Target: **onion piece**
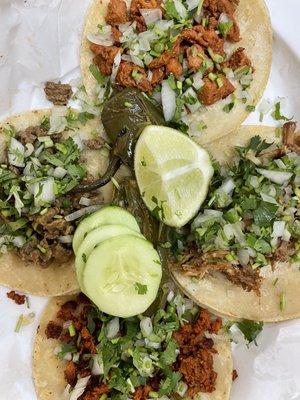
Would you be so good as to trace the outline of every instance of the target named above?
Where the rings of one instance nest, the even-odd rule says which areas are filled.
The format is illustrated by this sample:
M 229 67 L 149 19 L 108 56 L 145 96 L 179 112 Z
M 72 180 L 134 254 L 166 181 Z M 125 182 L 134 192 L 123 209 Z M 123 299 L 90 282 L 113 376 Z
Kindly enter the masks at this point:
M 96 376 L 103 375 L 104 373 L 104 367 L 103 363 L 102 356 L 101 354 L 95 354 L 97 355 L 93 355 L 93 360 L 92 375 Z
M 89 376 L 82 378 L 78 379 L 78 380 L 75 386 L 70 395 L 70 400 L 77 400 L 84 392 L 89 381 L 91 376 L 89 374 Z
M 57 106 L 53 107 L 52 112 L 50 118 L 50 125 L 49 136 L 53 133 L 60 133 L 64 131 L 67 125 L 67 121 L 65 117 L 66 117 L 68 111 L 67 107 L 63 106 Z
M 140 328 L 143 335 L 143 336 L 147 338 L 148 337 L 152 334 L 153 330 L 153 327 L 151 318 L 147 317 L 144 317 L 140 322 Z
M 140 12 L 144 19 L 147 26 L 148 26 L 154 23 L 159 20 L 162 20 L 162 10 L 159 8 L 155 8 L 157 9 L 140 9 Z
M 115 40 L 114 39 L 112 32 L 111 26 L 107 25 L 103 27 L 101 32 L 96 34 L 89 34 L 87 35 L 87 39 L 92 43 L 99 45 L 106 46 L 111 46 L 113 45 Z
M 180 0 L 173 0 L 173 1 L 175 8 L 181 19 L 183 19 L 183 20 L 187 18 L 187 10 L 183 4 Z
M 121 60 L 121 51 L 119 51 L 115 57 L 114 60 L 112 69 L 111 78 L 110 78 L 112 83 L 114 83 L 120 66 Z
M 163 80 L 165 81 L 162 81 L 162 91 L 161 89 L 162 103 L 163 111 L 166 122 L 170 121 L 173 117 L 175 113 L 176 109 L 176 95 L 175 91 L 172 90 L 167 80 Z
M 66 244 L 71 244 L 73 240 L 73 235 L 66 235 L 58 237 L 58 241 L 61 243 Z
M 197 90 L 201 89 L 204 84 L 203 80 L 202 77 L 203 79 L 203 74 L 200 72 L 196 72 L 198 73 L 194 74 L 193 79 L 193 87 Z
M 80 198 L 79 203 L 81 205 L 86 206 L 90 206 L 91 204 L 91 199 L 83 196 L 83 197 Z
M 106 337 L 111 340 L 112 339 L 116 338 L 118 334 L 120 329 L 119 319 L 120 318 L 116 317 L 114 318 L 108 322 L 107 327 L 106 326 L 107 330 Z
M 8 163 L 17 167 L 24 167 L 25 165 L 24 161 L 25 153 L 25 148 L 21 142 L 12 137 L 10 141 L 10 143 L 8 151 Z
M 53 176 L 56 178 L 60 179 L 64 177 L 67 173 L 67 170 L 61 167 L 56 167 L 53 172 Z
M 36 207 L 42 206 L 46 203 L 52 203 L 55 199 L 55 192 L 54 188 L 55 182 L 53 177 L 49 177 L 39 182 L 33 184 L 32 187 L 33 194 L 34 198 L 34 202 Z
M 99 205 L 91 205 L 93 206 L 86 207 L 82 209 L 76 211 L 66 216 L 65 215 L 65 220 L 69 222 L 73 221 L 82 217 L 90 213 L 94 212 L 98 210 L 103 206 Z
M 275 198 L 271 196 L 264 193 L 261 193 L 261 197 L 265 202 L 278 205 L 278 203 Z
M 234 190 L 236 186 L 232 178 L 229 178 L 224 181 L 219 189 L 221 191 L 227 194 L 229 194 Z
M 186 3 L 189 11 L 191 11 L 197 8 L 199 4 L 199 0 L 186 0 Z
M 144 64 L 142 60 L 138 57 L 132 54 L 130 54 L 131 58 L 131 61 L 136 65 L 142 68 L 144 68 Z
M 238 259 L 242 266 L 244 266 L 244 267 L 248 265 L 250 260 L 250 256 L 247 250 L 245 249 L 239 249 L 237 253 L 237 255 Z
M 277 171 L 273 171 L 265 169 L 257 168 L 257 171 L 263 176 L 272 182 L 276 183 L 277 184 L 282 185 L 288 182 L 290 178 L 291 178 L 293 174 L 288 172 Z
M 75 135 L 71 137 L 74 142 L 77 146 L 80 151 L 84 150 L 85 147 L 82 140 L 80 133 L 79 133 L 75 134 Z
M 12 241 L 12 242 L 14 246 L 20 248 L 24 246 L 22 245 L 24 245 L 26 241 L 25 237 L 21 236 L 16 236 Z
M 271 233 L 272 238 L 276 239 L 282 237 L 284 235 L 285 229 L 285 221 L 275 221 L 273 225 L 273 230 L 272 235 Z

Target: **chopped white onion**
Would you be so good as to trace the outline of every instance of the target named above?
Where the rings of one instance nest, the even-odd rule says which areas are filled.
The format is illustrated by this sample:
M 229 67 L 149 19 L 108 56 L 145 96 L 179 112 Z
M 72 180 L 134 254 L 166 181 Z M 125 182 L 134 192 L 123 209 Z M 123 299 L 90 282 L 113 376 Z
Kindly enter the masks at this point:
M 239 249 L 237 253 L 237 256 L 239 261 L 242 266 L 247 266 L 249 264 L 250 258 L 248 251 L 244 249 Z
M 246 247 L 247 253 L 248 251 L 249 256 L 253 258 L 256 257 L 257 252 L 252 248 L 250 247 Z
M 223 216 L 223 212 L 218 210 L 209 209 L 205 209 L 203 212 L 204 215 L 210 215 L 208 216 L 220 218 Z
M 121 60 L 121 51 L 119 51 L 115 57 L 114 59 L 112 71 L 111 76 L 111 82 L 114 83 L 120 66 Z
M 155 100 L 159 103 L 161 104 L 162 102 L 162 97 L 161 92 L 154 92 L 152 96 L 154 100 Z
M 67 173 L 67 170 L 61 167 L 56 167 L 53 172 L 53 176 L 56 178 L 60 179 L 64 177 Z
M 285 221 L 275 221 L 273 225 L 273 231 L 271 236 L 276 239 L 282 237 L 284 235 L 285 229 Z
M 44 203 L 52 203 L 55 199 L 55 192 L 54 188 L 55 184 L 53 177 L 49 177 L 39 182 L 35 183 L 32 185 L 32 189 L 34 197 L 34 202 L 36 207 L 38 207 L 44 205 Z
M 268 99 L 263 99 L 259 105 L 257 109 L 259 113 L 263 114 L 264 115 L 268 114 L 271 110 L 273 106 L 272 102 Z
M 25 165 L 24 161 L 25 153 L 25 148 L 21 142 L 12 137 L 10 141 L 10 143 L 8 151 L 8 163 L 17 167 L 24 167 Z
M 200 72 L 196 72 L 198 73 L 194 74 L 193 79 L 193 87 L 197 90 L 201 89 L 201 88 L 204 84 L 203 80 L 202 77 L 203 79 L 203 74 Z
M 257 168 L 257 171 L 263 176 L 272 182 L 282 185 L 288 182 L 288 181 L 292 176 L 293 174 L 291 173 L 279 171 L 275 171 L 264 169 Z
M 168 294 L 167 298 L 167 302 L 171 303 L 170 302 L 174 299 L 175 294 L 173 290 L 171 290 Z
M 131 56 L 127 54 L 122 54 L 121 59 L 128 62 L 131 62 Z
M 286 169 L 286 166 L 284 162 L 280 159 L 275 159 L 274 161 L 276 164 L 280 169 Z
M 181 18 L 182 19 L 186 19 L 187 17 L 187 10 L 181 1 L 182 0 L 173 0 L 174 5 L 176 10 Z
M 155 24 L 155 28 L 156 28 L 161 31 L 165 32 L 166 31 L 174 26 L 174 21 L 172 20 L 160 20 L 162 21 L 157 21 Z
M 152 334 L 153 330 L 153 327 L 151 318 L 147 317 L 144 317 L 140 322 L 140 328 L 142 333 L 144 337 L 148 337 Z
M 161 89 L 162 103 L 163 111 L 166 122 L 172 120 L 176 110 L 176 95 L 175 91 L 172 90 L 167 80 L 163 80 L 165 81 L 162 81 L 162 91 Z
M 73 235 L 66 235 L 58 237 L 59 242 L 65 244 L 71 244 L 73 240 Z
M 86 197 L 81 197 L 79 201 L 79 204 L 85 206 L 90 206 L 91 204 L 91 199 Z
M 89 34 L 87 35 L 87 39 L 92 43 L 99 45 L 106 46 L 106 47 L 111 46 L 113 45 L 115 40 L 114 39 L 112 32 L 111 26 L 107 25 L 102 28 L 102 32 L 98 34 Z
M 34 147 L 32 143 L 28 143 L 24 146 L 26 147 L 25 154 L 24 152 L 25 157 L 27 157 L 31 156 L 34 151 Z
M 199 4 L 199 0 L 186 0 L 186 3 L 189 11 L 191 11 L 197 8 Z
M 96 211 L 100 209 L 103 206 L 99 205 L 93 205 L 76 211 L 66 216 L 65 215 L 65 220 L 69 222 L 73 221 L 80 218 L 85 215 Z
M 89 376 L 82 378 L 78 379 L 78 380 L 75 386 L 70 395 L 70 400 L 77 400 L 84 392 L 89 381 L 91 376 Z
M 275 204 L 277 205 L 278 204 L 275 198 L 271 196 L 264 193 L 261 193 L 261 196 L 263 200 L 264 201 L 268 203 Z
M 194 104 L 190 104 L 186 103 L 185 105 L 189 110 L 192 113 L 197 111 L 201 106 L 201 105 L 198 99 L 196 92 L 190 86 L 185 92 L 183 96 L 187 96 L 188 98 L 192 97 L 191 98 L 195 99 L 195 103 Z
M 142 60 L 138 57 L 132 54 L 130 53 L 132 52 L 129 52 L 131 57 L 131 61 L 136 65 L 142 68 L 144 68 L 144 64 Z
M 102 358 L 101 354 L 95 354 L 97 355 L 93 355 L 93 360 L 92 375 L 96 376 L 103 375 L 104 371 L 104 367 Z
M 72 139 L 77 146 L 80 151 L 84 150 L 85 147 L 82 140 L 80 133 L 76 133 L 73 137 L 72 135 Z
M 116 338 L 118 334 L 120 329 L 119 319 L 118 317 L 114 317 L 107 325 L 107 330 L 106 337 L 111 340 L 112 339 Z
M 226 236 L 228 240 L 233 238 L 234 237 L 236 238 L 237 242 L 243 245 L 245 244 L 245 236 L 242 230 L 242 226 L 240 221 L 237 222 L 233 224 L 228 224 L 224 225 L 223 229 Z
M 72 320 L 67 320 L 69 321 L 64 322 L 63 327 L 64 330 L 68 329 L 72 324 L 73 323 Z M 59 353 L 61 351 L 60 349 Z
M 150 69 L 148 72 L 147 78 L 149 82 L 150 81 L 151 82 L 153 78 L 153 73 Z
M 162 19 L 162 10 L 159 8 L 155 9 L 141 9 L 139 10 L 144 19 L 147 26 L 148 26 L 156 22 L 157 21 Z
M 227 194 L 230 194 L 234 189 L 236 185 L 235 184 L 232 178 L 229 178 L 224 181 L 219 189 L 221 191 Z
M 24 243 L 25 245 L 26 239 L 22 236 L 16 236 L 12 241 L 13 245 L 19 248 L 23 247 Z
M 289 242 L 289 241 L 291 237 L 291 233 L 286 229 L 285 228 L 284 233 L 282 237 L 283 241 Z
M 227 17 L 229 16 L 225 13 L 221 13 L 221 14 L 218 21 L 220 23 L 227 23 L 231 20 Z

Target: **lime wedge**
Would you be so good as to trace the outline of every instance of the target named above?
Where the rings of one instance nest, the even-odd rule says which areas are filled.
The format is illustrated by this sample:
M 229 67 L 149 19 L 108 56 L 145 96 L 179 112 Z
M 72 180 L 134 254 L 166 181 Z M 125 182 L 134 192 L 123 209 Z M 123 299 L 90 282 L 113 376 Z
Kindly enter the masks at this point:
M 135 158 L 134 162 L 136 178 L 142 198 L 150 211 L 158 218 L 167 225 L 174 227 L 182 227 L 195 216 L 207 195 L 209 184 L 214 172 L 209 155 L 206 151 L 187 136 L 171 128 L 151 125 L 144 129 L 138 140 L 135 150 Z

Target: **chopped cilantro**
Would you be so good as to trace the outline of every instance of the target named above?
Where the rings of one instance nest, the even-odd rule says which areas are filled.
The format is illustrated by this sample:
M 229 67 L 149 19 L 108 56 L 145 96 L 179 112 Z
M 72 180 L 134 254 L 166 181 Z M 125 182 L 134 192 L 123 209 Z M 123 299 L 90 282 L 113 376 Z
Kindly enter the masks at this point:
M 275 109 L 273 113 L 272 112 L 272 117 L 277 121 L 283 120 L 285 121 L 289 121 L 293 118 L 289 118 L 281 114 L 281 103 L 279 102 L 278 101 L 275 105 Z
M 263 323 L 261 322 L 257 322 L 249 320 L 243 320 L 239 322 L 238 321 L 237 326 L 242 333 L 249 344 L 254 341 L 255 341 L 256 344 L 256 339 L 260 332 L 262 331 L 263 327 Z
M 89 69 L 91 73 L 96 80 L 100 85 L 103 85 L 106 81 L 107 78 L 103 75 L 101 73 L 97 66 L 95 64 L 91 64 L 89 67 Z
M 134 286 L 135 286 L 135 290 L 137 291 L 139 295 L 143 295 L 147 293 L 148 287 L 147 289 L 147 285 L 144 285 L 138 282 L 136 282 Z

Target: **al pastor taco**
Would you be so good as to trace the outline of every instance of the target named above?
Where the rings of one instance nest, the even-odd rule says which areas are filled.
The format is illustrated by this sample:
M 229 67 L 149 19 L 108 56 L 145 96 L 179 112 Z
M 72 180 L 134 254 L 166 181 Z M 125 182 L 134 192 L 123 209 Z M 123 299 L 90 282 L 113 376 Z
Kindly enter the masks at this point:
M 166 122 L 171 125 L 187 131 L 201 143 L 207 143 L 231 132 L 239 126 L 261 97 L 266 85 L 270 71 L 272 47 L 272 33 L 268 12 L 263 0 L 186 0 L 133 0 L 129 2 L 121 0 L 95 0 L 89 10 L 83 35 L 81 53 L 81 65 L 84 84 L 89 94 L 95 93 L 100 103 L 109 98 L 113 87 L 124 88 L 136 88 L 162 105 Z
M 202 399 L 221 400 L 229 399 L 232 377 L 232 364 L 230 343 L 227 334 L 223 332 L 221 319 L 213 317 L 210 313 L 195 306 L 192 301 L 170 291 L 168 298 L 168 303 L 164 308 L 157 311 L 151 318 L 140 315 L 129 319 L 115 318 L 101 312 L 82 294 L 75 297 L 64 297 L 51 300 L 45 309 L 36 336 L 33 358 L 33 375 L 38 400 L 80 399 L 84 400 L 113 399 L 128 399 L 141 400 L 161 398 L 196 398 L 200 393 Z
M 297 318 L 300 314 L 300 302 L 298 294 L 300 288 L 299 253 L 300 222 L 299 215 L 299 182 L 300 148 L 299 134 L 295 134 L 296 124 L 292 122 L 284 124 L 282 137 L 275 136 L 275 128 L 258 126 L 250 127 L 242 127 L 223 142 L 213 142 L 206 147 L 220 164 L 216 164 L 215 173 L 208 196 L 200 214 L 192 222 L 188 246 L 179 259 L 172 264 L 174 278 L 187 295 L 203 306 L 218 314 L 226 315 L 233 319 L 244 318 L 251 320 L 271 322 Z
M 77 223 L 82 216 L 94 211 L 111 196 L 111 186 L 82 195 L 74 192 L 78 185 L 96 179 L 107 168 L 108 160 L 100 151 L 106 143 L 99 130 L 99 119 L 88 113 L 78 113 L 66 107 L 57 107 L 52 110 L 38 110 L 14 116 L 1 123 L 0 132 L 1 163 L 0 170 L 0 284 L 28 293 L 51 296 L 73 292 L 79 290 L 75 272 L 73 253 L 71 249 L 72 237 Z

